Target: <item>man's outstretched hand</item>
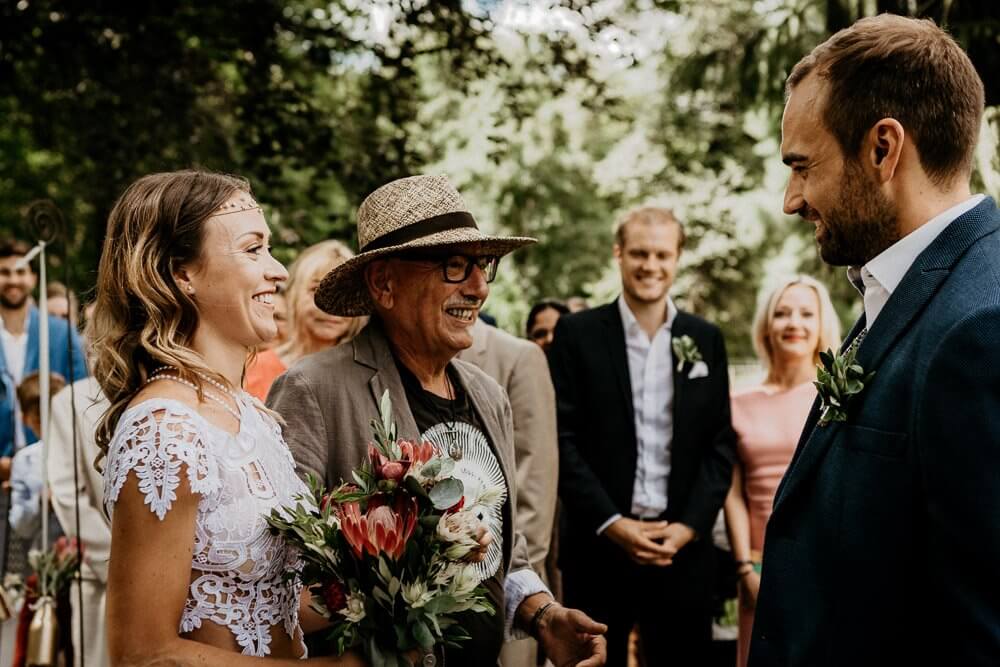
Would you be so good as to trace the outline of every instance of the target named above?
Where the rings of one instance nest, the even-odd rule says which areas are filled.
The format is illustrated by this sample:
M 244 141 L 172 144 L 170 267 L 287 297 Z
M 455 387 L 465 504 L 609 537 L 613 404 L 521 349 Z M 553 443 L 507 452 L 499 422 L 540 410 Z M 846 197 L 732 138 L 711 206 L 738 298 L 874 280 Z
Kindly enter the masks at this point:
M 582 611 L 565 607 L 555 602 L 543 615 L 538 624 L 538 639 L 548 658 L 557 667 L 596 667 L 606 664 L 607 652 L 606 640 L 603 635 L 608 630 L 606 625 L 595 621 Z

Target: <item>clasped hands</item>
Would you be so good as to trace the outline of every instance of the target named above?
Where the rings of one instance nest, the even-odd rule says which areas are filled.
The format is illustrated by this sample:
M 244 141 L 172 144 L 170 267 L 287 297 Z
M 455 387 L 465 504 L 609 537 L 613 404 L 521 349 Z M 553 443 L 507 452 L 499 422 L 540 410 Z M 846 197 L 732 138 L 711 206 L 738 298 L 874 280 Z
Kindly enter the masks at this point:
M 695 537 L 693 529 L 681 522 L 653 521 L 642 521 L 621 517 L 605 529 L 604 534 L 624 550 L 634 562 L 643 565 L 666 566 L 670 565 L 677 553 Z

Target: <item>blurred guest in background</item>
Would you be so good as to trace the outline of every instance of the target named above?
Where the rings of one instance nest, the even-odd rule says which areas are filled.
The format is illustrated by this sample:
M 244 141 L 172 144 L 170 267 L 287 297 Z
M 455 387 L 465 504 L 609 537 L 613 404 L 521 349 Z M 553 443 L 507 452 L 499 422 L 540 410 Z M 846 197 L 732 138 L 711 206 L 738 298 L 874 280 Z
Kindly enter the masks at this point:
M 526 331 L 528 338 L 547 351 L 551 345 L 556 324 L 560 316 L 569 312 L 569 308 L 561 301 L 554 299 L 545 299 L 533 305 L 528 314 L 526 322 Z
M 246 391 L 264 401 L 274 380 L 301 357 L 336 345 L 351 339 L 358 333 L 367 321 L 366 317 L 342 317 L 324 313 L 314 304 L 314 296 L 322 277 L 354 255 L 341 241 L 327 240 L 311 246 L 301 253 L 290 268 L 285 297 L 288 313 L 288 339 L 282 345 L 258 353 L 247 367 L 245 383 Z
M 565 601 L 608 624 L 608 666 L 627 665 L 629 634 L 638 624 L 645 665 L 700 666 L 708 663 L 712 647 L 712 598 L 716 558 L 710 534 L 730 486 L 735 445 L 730 418 L 730 396 L 724 339 L 718 327 L 677 308 L 669 296 L 684 243 L 684 228 L 669 208 L 643 207 L 628 212 L 617 225 L 613 253 L 621 273 L 622 295 L 610 304 L 561 318 L 548 356 L 557 399 L 560 475 L 559 492 L 566 519 L 559 546 Z
M 474 364 L 495 380 L 506 391 L 510 401 L 514 431 L 515 472 L 517 477 L 516 522 L 527 543 L 529 566 L 552 588 L 546 569 L 555 515 L 558 474 L 558 447 L 556 430 L 555 397 L 545 354 L 539 347 L 477 319 L 471 327 L 472 346 L 460 352 L 457 358 Z M 537 644 L 532 638 L 505 643 L 501 655 L 501 664 L 505 667 L 519 667 L 536 664 Z
M 738 437 L 737 462 L 734 467 L 732 485 L 725 504 L 725 512 L 732 550 L 739 577 L 740 616 L 738 650 L 738 666 L 746 666 L 755 603 L 760 583 L 760 568 L 765 528 L 777 487 L 791 459 L 816 393 L 813 383 L 820 351 L 838 348 L 840 336 L 840 324 L 826 288 L 810 276 L 796 276 L 784 280 L 760 301 L 752 329 L 754 348 L 767 373 L 763 383 L 736 393 L 732 400 L 732 421 Z
M 43 489 L 42 442 L 37 441 L 19 450 L 13 458 L 11 469 L 11 501 L 9 513 L 9 522 L 14 536 L 23 541 L 28 548 L 38 548 L 41 538 L 41 498 Z M 36 433 L 41 433 L 41 377 L 37 371 L 27 375 L 17 389 L 19 403 L 22 410 L 24 423 Z M 65 381 L 59 374 L 51 373 L 49 383 L 50 397 L 65 387 Z M 50 520 L 50 536 L 55 537 L 59 535 L 58 524 Z
M 37 277 L 31 265 L 22 261 L 31 249 L 27 243 L 13 239 L 0 239 L 0 481 L 9 480 L 11 459 L 15 452 L 39 438 L 22 420 L 16 389 L 26 376 L 39 369 L 40 347 L 40 314 L 32 299 L 32 293 L 37 284 Z M 48 348 L 51 372 L 57 373 L 69 381 L 86 377 L 88 373 L 82 345 L 79 337 L 66 320 L 47 314 L 49 330 Z M 8 512 L 8 496 L 0 493 L 0 516 Z M 6 529 L 6 522 L 0 522 L 0 545 L 4 540 L 3 533 Z
M 589 303 L 583 296 L 573 296 L 566 300 L 566 305 L 571 313 L 574 313 L 589 309 Z
M 285 343 L 288 339 L 288 308 L 286 296 L 286 286 L 283 284 L 278 284 L 278 290 L 273 297 L 274 313 L 274 321 L 277 328 L 278 334 L 273 341 L 268 341 L 257 348 L 258 353 L 276 348 Z
M 46 292 L 47 298 L 47 310 L 49 314 L 69 321 L 75 325 L 78 320 L 78 302 L 75 294 L 63 284 L 59 282 L 49 282 Z
M 80 607 L 80 594 L 75 590 L 78 582 L 74 581 L 70 599 L 72 607 L 72 637 L 76 665 L 84 664 L 90 667 L 104 667 L 108 662 L 105 634 L 105 598 L 111 537 L 110 522 L 102 508 L 104 488 L 102 473 L 93 465 L 100 452 L 95 440 L 96 429 L 100 418 L 109 406 L 96 380 L 90 376 L 53 395 L 48 442 L 48 475 L 53 509 L 66 535 L 80 539 L 83 549 L 83 561 L 81 565 L 82 613 Z M 74 446 L 76 450 L 76 472 L 74 476 Z M 74 417 L 76 441 L 74 445 Z M 83 619 L 81 639 L 81 614 Z

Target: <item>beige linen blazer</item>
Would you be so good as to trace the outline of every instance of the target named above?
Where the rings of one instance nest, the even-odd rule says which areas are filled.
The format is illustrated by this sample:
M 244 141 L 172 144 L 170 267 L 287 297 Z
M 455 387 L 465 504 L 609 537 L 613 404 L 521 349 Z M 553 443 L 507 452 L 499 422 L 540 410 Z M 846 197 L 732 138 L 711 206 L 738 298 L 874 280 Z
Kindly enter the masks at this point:
M 49 434 L 47 471 L 52 495 L 52 506 L 65 534 L 76 537 L 75 504 L 79 500 L 80 514 L 80 535 L 85 551 L 82 575 L 106 584 L 111 538 L 110 523 L 103 510 L 103 475 L 95 469 L 94 463 L 99 453 L 95 440 L 96 425 L 108 406 L 97 382 L 92 376 L 76 382 L 73 387 L 76 409 L 76 434 L 79 445 L 77 460 L 79 487 L 75 484 L 73 470 L 73 424 L 70 386 L 65 388 L 52 398 Z
M 269 392 L 267 404 L 281 415 L 285 421 L 284 436 L 302 475 L 313 474 L 329 487 L 351 478 L 351 471 L 361 465 L 372 437 L 370 421 L 378 417 L 378 402 L 387 388 L 393 404 L 398 438 L 418 439 L 420 434 L 413 417 L 387 340 L 377 319 L 373 318 L 360 334 L 349 342 L 305 357 L 297 362 L 275 381 Z M 461 360 L 452 360 L 453 364 L 476 412 L 481 419 L 507 481 L 510 497 L 504 519 L 504 543 L 508 546 L 504 572 L 509 573 L 530 567 L 525 539 L 515 525 L 517 490 L 514 468 L 513 427 L 510 404 L 502 388 L 481 370 Z
M 505 389 L 511 405 L 514 431 L 515 466 L 518 486 L 517 497 L 517 526 L 526 538 L 529 560 L 536 573 L 545 581 L 545 561 L 549 551 L 556 508 L 558 477 L 558 446 L 556 422 L 555 396 L 545 354 L 539 346 L 477 320 L 472 329 L 473 345 L 459 354 L 458 358 L 476 365 Z

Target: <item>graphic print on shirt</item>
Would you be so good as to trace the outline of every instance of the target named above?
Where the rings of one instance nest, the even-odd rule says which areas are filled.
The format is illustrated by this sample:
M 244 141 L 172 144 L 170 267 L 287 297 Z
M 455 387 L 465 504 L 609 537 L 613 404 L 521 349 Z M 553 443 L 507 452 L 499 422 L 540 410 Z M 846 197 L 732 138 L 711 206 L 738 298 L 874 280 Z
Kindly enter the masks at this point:
M 426 430 L 421 436 L 422 440 L 432 442 L 442 454 L 449 455 L 449 451 L 456 450 L 462 453 L 457 457 L 452 457 L 455 461 L 454 476 L 463 482 L 466 500 L 465 510 L 473 510 L 489 530 L 493 538 L 483 561 L 473 566 L 481 581 L 488 579 L 497 573 L 501 563 L 503 551 L 502 510 L 507 498 L 507 486 L 501 467 L 484 433 L 474 425 L 462 421 L 451 424 L 439 423 Z

